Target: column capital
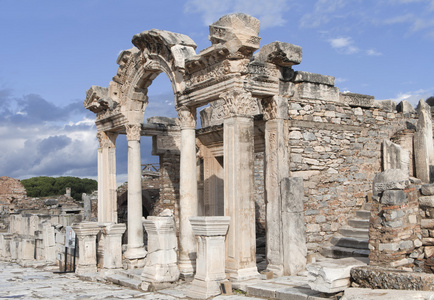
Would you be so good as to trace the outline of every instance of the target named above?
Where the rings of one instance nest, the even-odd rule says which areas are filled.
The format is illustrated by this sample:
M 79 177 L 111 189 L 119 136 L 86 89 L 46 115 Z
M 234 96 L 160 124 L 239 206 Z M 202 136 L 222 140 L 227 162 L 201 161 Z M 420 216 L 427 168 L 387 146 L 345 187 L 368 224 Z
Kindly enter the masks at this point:
M 101 148 L 115 148 L 115 144 L 118 133 L 112 132 L 97 131 L 97 138 L 99 142 Z
M 254 111 L 257 106 L 256 100 L 252 97 L 251 93 L 246 91 L 242 89 L 232 89 L 219 95 L 224 102 L 223 105 L 223 112 L 224 118 L 227 118 L 237 116 L 252 116 Z
M 177 108 L 178 115 L 181 125 L 181 129 L 195 129 L 196 127 L 196 109 L 185 106 L 180 106 L 182 107 Z
M 125 125 L 126 131 L 127 141 L 140 141 L 141 133 L 141 124 L 127 124 Z
M 262 112 L 265 120 L 282 119 L 286 119 L 284 118 L 288 116 L 288 108 L 287 99 L 279 96 L 272 96 L 274 97 L 265 98 L 261 99 L 261 102 Z

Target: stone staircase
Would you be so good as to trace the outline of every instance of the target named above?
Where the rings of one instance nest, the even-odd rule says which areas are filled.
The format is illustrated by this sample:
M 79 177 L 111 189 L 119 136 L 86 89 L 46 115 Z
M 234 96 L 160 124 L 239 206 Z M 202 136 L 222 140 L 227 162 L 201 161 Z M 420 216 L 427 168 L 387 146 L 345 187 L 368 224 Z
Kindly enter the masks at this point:
M 329 244 L 323 247 L 321 254 L 326 257 L 333 258 L 356 257 L 369 257 L 369 251 L 368 245 L 369 239 L 369 222 L 371 205 L 367 202 L 361 210 L 356 211 L 356 217 L 348 220 L 348 225 L 342 227 L 339 231 L 331 240 Z

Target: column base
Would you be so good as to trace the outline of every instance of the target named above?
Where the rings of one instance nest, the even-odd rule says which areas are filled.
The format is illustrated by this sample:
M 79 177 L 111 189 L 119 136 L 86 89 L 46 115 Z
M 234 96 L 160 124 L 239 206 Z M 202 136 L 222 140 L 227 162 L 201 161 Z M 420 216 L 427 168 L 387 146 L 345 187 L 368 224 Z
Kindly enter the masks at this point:
M 253 279 L 258 279 L 260 278 L 260 274 L 259 274 L 256 266 L 254 267 L 241 269 L 235 270 L 228 270 L 228 268 L 225 272 L 230 274 L 230 281 L 232 282 L 236 282 L 248 280 Z
M 196 279 L 194 279 L 189 290 L 186 293 L 187 296 L 191 298 L 198 299 L 206 299 L 221 294 L 219 283 L 221 282 L 217 281 L 204 281 Z
M 282 277 L 284 273 L 282 265 L 278 265 L 268 264 L 266 269 L 273 272 L 273 275 L 277 277 Z
M 97 267 L 92 265 L 93 266 L 77 266 L 75 271 L 75 275 L 76 274 L 80 276 L 81 275 L 87 275 L 96 274 L 97 272 Z
M 142 247 L 138 247 L 132 248 L 133 247 L 127 248 L 127 250 L 124 254 L 125 259 L 124 262 L 124 267 L 126 267 L 126 269 L 130 269 L 143 268 L 145 265 L 145 258 L 147 254 L 146 250 L 145 250 L 144 246 L 140 246 Z
M 183 279 L 188 282 L 192 281 L 194 277 L 196 264 L 189 260 L 185 261 L 180 260 L 178 265 L 180 273 L 180 278 Z
M 177 264 L 168 264 L 164 265 L 158 264 L 151 266 L 145 266 L 141 276 L 142 281 L 150 282 L 155 283 L 170 282 L 174 282 L 178 280 L 180 276 L 180 273 Z

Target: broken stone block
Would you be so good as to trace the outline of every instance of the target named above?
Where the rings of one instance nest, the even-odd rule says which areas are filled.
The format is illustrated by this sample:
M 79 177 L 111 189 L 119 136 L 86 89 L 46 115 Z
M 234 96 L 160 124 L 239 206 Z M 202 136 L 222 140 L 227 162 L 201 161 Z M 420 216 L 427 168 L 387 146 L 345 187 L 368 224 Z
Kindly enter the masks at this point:
M 156 283 L 173 282 L 178 280 L 180 273 L 177 264 L 177 243 L 175 223 L 173 216 L 165 211 L 163 211 L 163 214 L 159 216 L 148 216 L 146 220 L 143 220 L 143 224 L 148 234 L 148 253 L 145 262 L 145 266 L 141 276 L 143 281 L 147 282 Z
M 412 105 L 408 101 L 404 100 L 397 105 L 397 110 L 398 112 L 402 112 L 404 114 L 414 113 L 416 112 Z
M 376 196 L 382 192 L 386 190 L 402 190 L 409 186 L 410 182 L 409 177 L 403 170 L 397 169 L 390 169 L 377 174 L 374 179 L 373 184 L 373 195 Z
M 352 268 L 360 266 L 367 266 L 367 259 L 357 258 L 341 258 L 343 259 L 331 260 L 325 260 L 307 265 L 307 269 L 309 278 L 309 285 L 313 290 L 328 293 L 336 293 L 344 290 L 350 286 L 350 272 Z

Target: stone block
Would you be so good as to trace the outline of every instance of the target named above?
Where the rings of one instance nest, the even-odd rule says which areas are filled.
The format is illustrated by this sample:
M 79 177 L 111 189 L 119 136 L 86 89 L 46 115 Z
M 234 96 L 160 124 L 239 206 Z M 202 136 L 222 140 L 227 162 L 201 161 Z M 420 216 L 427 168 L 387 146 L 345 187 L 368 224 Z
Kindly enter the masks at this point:
M 352 93 L 340 93 L 340 102 L 346 103 L 349 105 L 353 107 L 360 107 L 369 108 L 374 106 L 374 96 Z M 360 109 L 360 113 L 359 111 L 355 111 L 356 116 L 357 115 L 363 115 L 363 113 Z
M 403 190 L 387 190 L 385 191 L 384 191 L 380 201 L 383 205 L 391 205 L 389 206 L 404 204 L 407 200 L 407 198 Z
M 430 196 L 434 195 L 434 184 L 424 184 L 423 186 L 422 184 L 421 190 L 421 194 L 426 196 Z
M 403 113 L 403 114 L 414 113 L 416 112 L 411 103 L 405 100 L 402 100 L 397 106 L 397 111 Z
M 387 112 L 393 112 L 396 110 L 397 106 L 396 102 L 392 100 L 378 100 L 376 101 L 375 101 L 374 105 L 379 108 Z
M 322 84 L 331 86 L 335 86 L 334 85 L 335 78 L 332 76 L 323 75 L 319 74 L 311 73 L 303 71 L 296 71 L 295 74 L 294 82 L 306 82 Z
M 423 207 L 427 207 L 434 208 L 434 195 L 430 195 L 432 196 L 423 196 L 419 197 L 419 205 Z
M 428 229 L 434 229 L 434 219 L 421 219 L 421 228 Z
M 352 268 L 360 266 L 365 266 L 368 264 L 365 260 L 353 258 L 341 258 L 343 259 L 331 260 L 326 260 L 314 263 L 307 266 L 307 270 L 309 273 L 309 285 L 313 290 L 326 293 L 334 293 L 342 291 L 349 287 L 350 283 L 350 272 Z

